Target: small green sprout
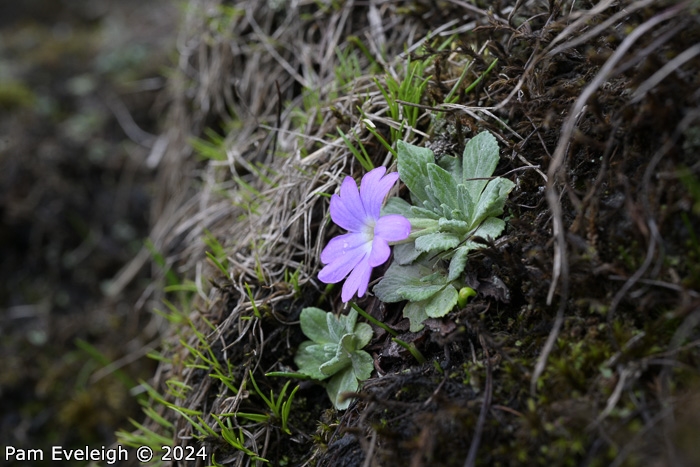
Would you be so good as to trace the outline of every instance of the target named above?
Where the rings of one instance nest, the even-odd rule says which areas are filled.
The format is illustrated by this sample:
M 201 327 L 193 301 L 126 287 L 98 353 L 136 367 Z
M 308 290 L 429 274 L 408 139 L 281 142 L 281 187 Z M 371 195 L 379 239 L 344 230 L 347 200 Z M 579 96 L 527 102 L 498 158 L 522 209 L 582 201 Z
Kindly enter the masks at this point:
M 473 288 L 469 287 L 464 287 L 459 290 L 458 297 L 458 306 L 461 308 L 465 307 L 467 303 L 469 298 L 477 295 L 477 292 Z
M 341 396 L 347 392 L 357 392 L 361 382 L 369 378 L 373 369 L 373 359 L 366 351 L 360 350 L 370 342 L 373 333 L 369 323 L 357 323 L 358 313 L 353 309 L 346 315 L 337 317 L 333 314 L 314 307 L 309 307 L 302 310 L 300 318 L 302 330 L 311 340 L 302 343 L 294 360 L 299 368 L 299 372 L 319 381 L 328 379 L 326 390 L 335 407 L 339 410 L 347 409 L 351 401 Z
M 298 384 L 294 389 L 286 400 L 285 397 L 291 381 L 287 382 L 282 389 L 280 395 L 276 398 L 271 389 L 269 398 L 261 391 L 251 371 L 249 372 L 251 381 L 255 391 L 263 400 L 270 410 L 275 419 L 281 422 L 281 427 L 284 432 L 291 435 L 291 432 L 288 426 L 288 421 L 292 403 L 295 395 L 299 388 Z M 255 422 L 266 422 L 270 420 L 270 414 L 254 414 L 237 412 L 235 416 L 245 418 Z

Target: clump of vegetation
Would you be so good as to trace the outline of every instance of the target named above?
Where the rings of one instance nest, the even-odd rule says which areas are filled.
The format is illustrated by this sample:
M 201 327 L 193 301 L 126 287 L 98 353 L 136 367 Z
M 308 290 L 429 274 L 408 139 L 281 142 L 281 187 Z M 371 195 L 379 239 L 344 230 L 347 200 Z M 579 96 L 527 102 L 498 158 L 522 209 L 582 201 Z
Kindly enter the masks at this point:
M 477 239 L 497 239 L 505 227 L 505 222 L 496 216 L 502 215 L 507 196 L 514 186 L 512 181 L 499 177 L 491 178 L 499 159 L 497 142 L 489 132 L 483 132 L 468 140 L 461 159 L 446 155 L 436 165 L 433 151 L 398 141 L 398 168 L 401 179 L 411 191 L 413 205 L 399 198 L 392 198 L 384 211 L 404 215 L 409 219 L 412 227 L 411 237 L 413 242 L 400 245 L 395 249 L 395 260 L 374 289 L 378 299 L 385 302 L 409 301 L 402 314 L 409 319 L 411 332 L 420 331 L 426 318 L 442 318 L 459 303 L 459 291 L 465 286 L 461 276 L 465 269 L 469 253 L 484 246 Z M 443 262 L 449 261 L 449 267 L 442 267 Z
M 338 410 L 347 409 L 351 400 L 343 396 L 344 393 L 353 393 L 357 391 L 361 382 L 369 378 L 373 370 L 373 361 L 371 356 L 361 349 L 369 343 L 373 335 L 371 327 L 365 323 L 357 323 L 358 313 L 352 309 L 348 315 L 338 317 L 317 308 L 310 307 L 302 310 L 300 317 L 303 332 L 311 340 L 303 342 L 299 347 L 295 359 L 301 373 L 320 381 L 329 379 L 326 389 L 331 400 Z
M 590 10 L 577 3 L 508 2 L 488 7 L 444 2 L 438 11 L 420 4 L 350 7 L 336 2 L 316 9 L 303 5 L 284 11 L 250 0 L 236 4 L 247 14 L 193 13 L 184 30 L 200 46 L 184 49 L 175 89 L 192 98 L 172 109 L 179 129 L 210 127 L 205 145 L 198 139 L 194 200 L 177 206 L 168 220 L 175 226 L 156 239 L 172 267 L 193 279 L 168 290 L 187 293 L 170 311 L 173 332 L 158 356 L 162 361 L 144 409 L 150 420 L 140 425 L 135 436 L 165 436 L 179 446 L 208 446 L 213 463 L 351 465 L 373 462 L 383 465 L 634 465 L 691 462 L 699 456 L 686 437 L 699 428 L 692 417 L 678 417 L 679 400 L 697 408 L 699 350 L 697 271 L 684 252 L 697 250 L 697 172 L 692 135 L 700 126 L 697 68 L 698 16 L 690 3 L 639 2 L 601 4 Z M 359 324 L 338 287 L 318 281 L 321 250 L 340 231 L 330 222 L 329 201 L 347 175 L 358 180 L 366 170 L 396 165 L 403 181 L 386 210 L 413 220 L 410 242 L 393 248 L 393 264 L 371 266 L 376 296 L 364 294 L 350 306 L 369 322 Z M 318 379 L 344 372 L 352 384 L 368 375 L 345 411 L 339 413 L 320 385 L 304 383 L 290 394 L 288 384 L 295 362 Z M 310 332 L 315 343 L 304 343 L 309 311 L 328 331 Z M 230 27 L 211 28 L 211 15 L 230 20 Z M 360 377 L 347 363 L 362 351 Z M 181 148 L 183 131 L 173 132 L 169 148 Z

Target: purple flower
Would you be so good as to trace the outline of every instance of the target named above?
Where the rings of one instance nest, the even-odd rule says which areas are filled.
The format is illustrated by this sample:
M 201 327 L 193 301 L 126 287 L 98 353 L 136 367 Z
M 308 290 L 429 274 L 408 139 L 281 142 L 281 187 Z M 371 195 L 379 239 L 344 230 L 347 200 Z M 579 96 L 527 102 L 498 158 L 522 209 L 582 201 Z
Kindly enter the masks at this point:
M 398 173 L 385 174 L 386 167 L 377 167 L 363 176 L 359 192 L 355 181 L 349 176 L 345 178 L 340 189 L 340 195 L 334 194 L 331 199 L 330 212 L 332 221 L 349 232 L 332 239 L 321 253 L 321 261 L 325 266 L 319 273 L 318 278 L 325 283 L 337 283 L 347 277 L 342 289 L 342 302 L 348 302 L 356 292 L 361 298 L 367 290 L 372 268 L 380 265 L 387 261 L 390 255 L 389 242 L 404 240 L 409 236 L 411 228 L 410 222 L 404 216 L 393 214 L 380 216 L 380 211 L 385 197 L 398 178 Z

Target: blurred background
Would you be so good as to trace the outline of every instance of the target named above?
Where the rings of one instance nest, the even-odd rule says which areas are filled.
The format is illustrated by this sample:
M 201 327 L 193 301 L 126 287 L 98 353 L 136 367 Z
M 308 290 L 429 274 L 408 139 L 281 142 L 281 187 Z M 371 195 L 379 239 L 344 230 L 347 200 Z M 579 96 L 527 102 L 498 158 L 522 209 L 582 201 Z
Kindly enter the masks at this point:
M 128 417 L 140 419 L 139 410 L 129 388 L 140 378 L 150 378 L 155 364 L 143 356 L 154 346 L 157 336 L 143 294 L 150 278 L 143 246 L 148 235 L 156 165 L 148 159 L 158 131 L 159 117 L 167 106 L 161 94 L 175 55 L 175 37 L 182 4 L 169 0 L 26 0 L 0 2 L 0 362 L 0 439 L 3 445 L 34 449 L 52 446 L 99 446 L 114 443 L 114 430 L 129 427 Z

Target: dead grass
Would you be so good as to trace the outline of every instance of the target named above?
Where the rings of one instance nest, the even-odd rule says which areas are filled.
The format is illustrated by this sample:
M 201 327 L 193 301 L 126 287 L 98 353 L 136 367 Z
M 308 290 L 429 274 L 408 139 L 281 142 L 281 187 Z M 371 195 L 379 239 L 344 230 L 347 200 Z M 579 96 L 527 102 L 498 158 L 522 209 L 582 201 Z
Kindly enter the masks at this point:
M 317 387 L 303 384 L 293 410 L 293 436 L 284 435 L 274 423 L 247 428 L 248 448 L 277 463 L 332 465 L 630 465 L 656 463 L 676 466 L 696 458 L 697 449 L 675 434 L 697 430 L 687 418 L 676 419 L 679 401 L 695 397 L 698 381 L 698 271 L 692 260 L 698 256 L 697 185 L 698 71 L 698 15 L 690 2 L 611 2 L 545 5 L 535 2 L 502 2 L 489 10 L 456 0 L 433 2 L 346 2 L 340 5 L 300 1 L 275 10 L 270 2 L 243 1 L 225 8 L 217 1 L 192 1 L 182 32 L 179 68 L 172 81 L 169 130 L 161 164 L 164 203 L 153 238 L 180 276 L 192 278 L 196 286 L 188 318 L 207 341 L 219 361 L 232 363 L 240 390 L 236 396 L 201 369 L 186 365 L 188 346 L 201 346 L 201 338 L 187 328 L 175 329 L 164 347 L 170 363 L 163 363 L 152 384 L 162 390 L 168 378 L 183 382 L 190 388 L 176 404 L 203 413 L 203 422 L 216 429 L 211 413 L 265 411 L 256 397 L 243 389 L 251 370 L 259 384 L 278 392 L 282 383 L 264 373 L 289 369 L 302 336 L 296 321 L 303 306 L 314 304 L 341 311 L 337 290 L 323 291 L 316 277 L 319 253 L 336 228 L 327 223 L 327 199 L 345 175 L 361 175 L 361 168 L 337 136 L 337 126 L 367 146 L 375 164 L 392 164 L 391 157 L 361 122 L 358 105 L 388 139 L 386 104 L 368 70 L 401 77 L 408 54 L 432 56 L 431 78 L 415 129 L 406 129 L 403 138 L 444 143 L 458 153 L 466 138 L 485 128 L 497 135 L 507 160 L 497 171 L 517 182 L 510 203 L 507 236 L 471 259 L 468 273 L 482 288 L 477 300 L 421 333 L 402 335 L 428 356 L 429 364 L 417 366 L 378 333 L 371 345 L 378 377 L 368 380 L 356 404 L 342 414 L 325 413 L 331 404 Z M 375 61 L 358 52 L 362 73 L 341 89 L 336 86 L 336 48 L 347 52 L 351 34 L 359 38 Z M 222 159 L 197 161 L 189 148 L 188 137 L 201 135 L 206 126 L 224 135 Z M 473 69 L 472 81 L 487 68 L 486 55 L 498 58 L 498 67 L 469 94 L 459 93 L 459 102 L 445 105 L 445 98 L 468 62 Z M 206 228 L 225 246 L 229 268 L 225 277 L 206 259 L 201 238 Z M 368 296 L 359 305 L 387 324 L 405 332 L 399 307 L 385 305 Z M 212 435 L 203 440 L 220 462 L 245 465 L 249 459 Z M 161 412 L 175 423 L 173 443 L 194 445 L 192 426 L 173 412 Z M 428 32 L 460 35 L 450 50 L 438 51 Z M 299 271 L 299 291 L 291 288 L 285 272 Z M 443 112 L 444 133 L 429 117 Z M 492 290 L 501 284 L 509 291 L 508 299 Z M 302 100 L 312 90 L 318 106 Z M 306 119 L 293 118 L 300 108 Z

